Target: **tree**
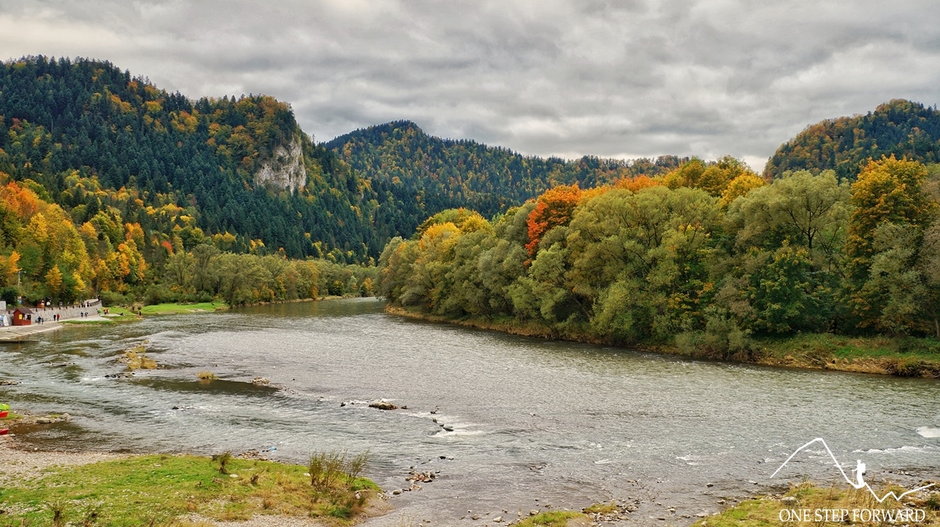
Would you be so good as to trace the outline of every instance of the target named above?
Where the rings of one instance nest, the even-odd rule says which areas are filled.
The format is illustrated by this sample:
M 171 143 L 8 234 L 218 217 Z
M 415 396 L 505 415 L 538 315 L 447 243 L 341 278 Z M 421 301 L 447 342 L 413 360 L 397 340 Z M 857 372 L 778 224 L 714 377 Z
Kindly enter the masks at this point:
M 45 283 L 49 296 L 56 299 L 60 298 L 63 291 L 63 276 L 57 265 L 54 265 L 45 275 Z
M 926 286 L 925 294 L 921 299 L 921 303 L 928 325 L 927 332 L 932 332 L 936 338 L 940 339 L 940 219 L 937 219 L 928 227 L 924 233 L 917 265 L 923 275 Z
M 534 256 L 545 233 L 554 227 L 567 224 L 570 220 L 574 210 L 581 198 L 581 189 L 576 185 L 555 187 L 545 192 L 536 199 L 536 205 L 527 218 L 527 227 L 528 241 L 526 248 L 530 256 Z
M 736 242 L 739 248 L 758 247 L 765 249 L 777 249 L 785 244 L 806 248 L 809 255 L 819 269 L 826 265 L 831 269 L 838 264 L 845 239 L 845 226 L 851 210 L 849 203 L 850 191 L 847 184 L 840 184 L 831 170 L 815 176 L 807 171 L 800 171 L 774 181 L 769 185 L 756 188 L 733 202 L 729 208 L 728 217 L 736 236 Z
M 744 173 L 733 178 L 724 190 L 721 195 L 720 205 L 726 208 L 734 201 L 738 198 L 747 195 L 750 191 L 763 186 L 767 183 L 755 174 L 751 173 Z
M 715 239 L 713 235 L 718 226 L 717 200 L 700 189 L 684 188 L 649 187 L 636 193 L 617 189 L 598 196 L 579 207 L 568 229 L 567 241 L 571 262 L 567 285 L 593 307 L 592 327 L 599 333 L 629 340 L 644 338 L 664 338 L 683 324 L 699 318 L 704 296 L 710 289 L 705 261 Z
M 928 196 L 923 187 L 927 174 L 927 169 L 922 163 L 915 161 L 899 160 L 893 156 L 877 161 L 870 161 L 859 175 L 857 181 L 853 184 L 851 201 L 855 208 L 849 220 L 849 232 L 847 249 L 848 255 L 854 259 L 857 272 L 864 275 L 867 267 L 868 260 L 874 251 L 874 234 L 880 225 L 887 222 L 899 224 L 908 223 L 923 228 L 930 222 L 937 206 Z
M 895 335 L 909 334 L 919 326 L 919 317 L 924 311 L 923 301 L 930 296 L 927 278 L 916 264 L 922 233 L 918 227 L 910 224 L 898 224 L 886 222 L 879 225 L 875 232 L 872 247 L 874 251 L 871 260 L 868 279 L 864 283 L 859 293 L 869 308 L 868 313 L 871 318 L 867 323 L 882 331 Z
M 701 189 L 716 197 L 722 196 L 732 181 L 737 178 L 744 175 L 757 177 L 755 173 L 748 168 L 746 164 L 730 156 L 726 156 L 713 163 L 706 163 L 700 159 L 694 158 L 668 173 L 663 178 L 664 183 L 670 188 L 689 187 Z
M 889 305 L 884 304 L 883 291 L 878 290 L 877 284 L 882 283 L 882 273 L 903 281 L 916 281 L 913 275 L 899 273 L 900 265 L 911 265 L 925 230 L 936 214 L 937 205 L 925 191 L 924 184 L 928 172 L 923 164 L 915 161 L 899 160 L 893 157 L 869 162 L 852 187 L 852 202 L 855 208 L 849 220 L 849 233 L 846 250 L 849 261 L 850 278 L 854 291 L 852 298 L 853 309 L 861 326 L 889 328 L 894 332 L 905 331 L 909 328 L 898 319 L 907 309 L 902 301 Z M 894 247 L 884 238 L 886 232 L 903 233 L 909 243 L 914 244 L 911 248 Z M 896 313 L 891 321 L 885 318 L 889 312 Z M 897 227 L 881 227 L 889 224 Z M 879 252 L 885 253 L 877 258 Z M 878 276 L 872 275 L 877 270 Z
M 792 247 L 785 243 L 782 247 L 772 252 L 754 252 L 751 257 L 757 259 L 749 265 L 753 270 L 747 275 L 746 298 L 751 308 L 745 321 L 748 327 L 758 332 L 784 334 L 801 331 L 826 331 L 832 317 L 833 291 L 829 284 L 821 280 L 809 255 L 809 250 L 804 247 Z

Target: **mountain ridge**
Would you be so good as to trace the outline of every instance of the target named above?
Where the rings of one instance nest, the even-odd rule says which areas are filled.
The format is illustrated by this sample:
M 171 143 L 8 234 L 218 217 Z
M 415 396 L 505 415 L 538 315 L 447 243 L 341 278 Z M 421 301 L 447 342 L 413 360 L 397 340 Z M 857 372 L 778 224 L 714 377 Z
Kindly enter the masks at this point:
M 354 130 L 326 142 L 324 146 L 345 161 L 353 171 L 373 181 L 390 187 L 400 199 L 418 203 L 424 217 L 407 224 L 405 232 L 411 232 L 423 219 L 444 209 L 460 207 L 472 208 L 487 216 L 530 199 L 555 186 L 576 184 L 584 188 L 613 183 L 618 180 L 639 175 L 663 175 L 688 159 L 675 156 L 661 156 L 655 160 L 644 158 L 629 160 L 601 158 L 587 155 L 572 160 L 521 154 L 503 146 L 492 146 L 469 139 L 449 139 L 430 135 L 411 120 L 396 120 Z
M 769 178 L 780 177 L 784 172 L 803 169 L 818 170 L 833 169 L 840 178 L 852 180 L 868 159 L 878 159 L 884 156 L 906 157 L 927 163 L 940 163 L 940 112 L 923 104 L 904 99 L 893 99 L 864 114 L 831 118 L 809 125 L 797 135 L 783 143 L 768 160 L 763 174 Z

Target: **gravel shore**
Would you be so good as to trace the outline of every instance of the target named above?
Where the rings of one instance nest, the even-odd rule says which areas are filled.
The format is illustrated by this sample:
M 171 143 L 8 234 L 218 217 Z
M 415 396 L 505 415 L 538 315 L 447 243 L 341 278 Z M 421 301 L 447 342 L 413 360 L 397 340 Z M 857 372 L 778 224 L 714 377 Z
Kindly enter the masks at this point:
M 35 451 L 18 448 L 15 438 L 11 436 L 0 436 L 0 485 L 19 479 L 36 477 L 41 474 L 44 469 L 55 466 L 73 466 L 126 457 L 118 454 L 90 452 Z

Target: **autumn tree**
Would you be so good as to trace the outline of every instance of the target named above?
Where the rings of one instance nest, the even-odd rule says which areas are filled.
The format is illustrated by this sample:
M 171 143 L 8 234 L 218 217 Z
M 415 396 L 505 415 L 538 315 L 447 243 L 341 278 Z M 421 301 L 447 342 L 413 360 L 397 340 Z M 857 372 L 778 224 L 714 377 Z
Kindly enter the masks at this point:
M 701 189 L 716 197 L 722 196 L 732 181 L 741 176 L 757 176 L 745 163 L 730 156 L 726 156 L 713 163 L 707 163 L 700 159 L 696 158 L 684 163 L 664 176 L 663 181 L 669 188 L 688 187 Z
M 923 186 L 927 175 L 927 169 L 922 163 L 903 159 L 899 160 L 893 156 L 876 161 L 870 161 L 852 186 L 851 202 L 855 208 L 849 221 L 849 230 L 847 253 L 853 260 L 856 276 L 865 274 L 869 260 L 874 252 L 874 232 L 882 223 L 911 224 L 923 228 L 930 222 L 937 205 L 930 199 Z
M 905 282 L 911 285 L 921 281 L 910 267 L 916 259 L 925 231 L 935 216 L 938 202 L 931 200 L 924 186 L 928 171 L 923 164 L 915 161 L 899 160 L 893 157 L 869 162 L 852 187 L 852 202 L 855 207 L 849 221 L 849 234 L 846 250 L 849 261 L 850 278 L 855 292 L 852 296 L 852 304 L 860 325 L 867 327 L 876 327 L 895 332 L 909 331 L 911 321 L 903 322 L 903 318 L 915 310 L 902 289 L 888 288 L 896 294 L 885 297 L 884 279 L 889 276 L 898 283 Z M 888 232 L 903 237 L 908 247 L 899 247 Z
M 569 186 L 559 186 L 548 190 L 537 198 L 535 207 L 529 214 L 527 221 L 527 227 L 528 241 L 525 247 L 530 256 L 534 256 L 545 233 L 554 227 L 567 224 L 571 218 L 574 210 L 581 198 L 582 190 L 576 185 Z

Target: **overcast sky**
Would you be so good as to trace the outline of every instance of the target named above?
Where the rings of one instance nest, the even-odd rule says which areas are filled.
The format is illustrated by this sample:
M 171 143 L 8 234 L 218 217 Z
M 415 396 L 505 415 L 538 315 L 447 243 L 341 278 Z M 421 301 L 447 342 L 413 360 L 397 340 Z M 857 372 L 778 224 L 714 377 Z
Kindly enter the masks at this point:
M 194 97 L 267 93 L 291 104 L 302 127 L 319 141 L 365 126 L 400 119 L 413 120 L 432 135 L 476 140 L 536 155 L 631 157 L 673 154 L 714 158 L 731 153 L 759 170 L 778 145 L 812 123 L 830 117 L 866 112 L 891 98 L 908 98 L 931 106 L 940 102 L 940 11 L 935 0 L 696 0 L 659 2 L 639 0 L 425 1 L 348 0 L 245 2 L 226 0 L 152 1 L 48 1 L 0 0 L 0 59 L 38 54 L 105 59 L 168 90 Z

